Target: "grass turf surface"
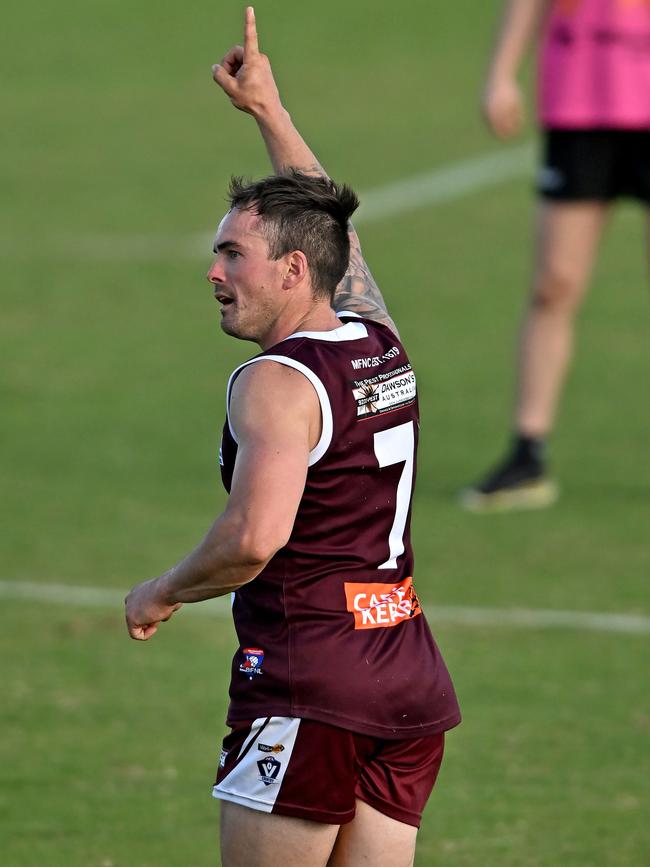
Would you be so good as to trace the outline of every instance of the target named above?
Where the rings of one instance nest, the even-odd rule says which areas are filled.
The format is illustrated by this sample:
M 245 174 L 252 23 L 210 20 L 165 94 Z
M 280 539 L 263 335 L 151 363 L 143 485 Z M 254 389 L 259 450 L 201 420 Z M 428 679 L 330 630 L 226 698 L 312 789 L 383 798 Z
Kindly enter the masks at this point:
M 1 809 L 9 833 L 3 849 L 3 863 L 24 867 L 42 863 L 105 867 L 137 864 L 179 867 L 215 864 L 217 806 L 208 795 L 219 751 L 227 685 L 226 662 L 232 647 L 232 630 L 227 620 L 178 615 L 149 646 L 125 642 L 120 614 L 7 603 L 0 652 L 11 677 L 6 686 L 2 762 L 4 782 Z M 417 865 L 556 865 L 638 867 L 642 862 L 647 831 L 643 809 L 648 793 L 648 778 L 640 758 L 647 734 L 648 712 L 639 703 L 639 681 L 629 674 L 640 666 L 644 638 L 567 632 L 438 629 L 439 640 L 455 673 L 466 721 L 449 736 L 446 760 L 421 828 Z
M 240 6 L 100 3 L 89 6 L 66 0 L 53 9 L 24 4 L 7 15 L 1 63 L 6 73 L 2 232 L 4 271 L 0 328 L 2 578 L 122 588 L 163 570 L 193 545 L 221 505 L 216 458 L 226 376 L 253 348 L 224 338 L 204 275 L 210 258 L 196 253 L 196 236 L 208 235 L 223 211 L 223 191 L 229 173 L 258 174 L 268 170 L 253 122 L 233 110 L 209 82 L 209 66 L 240 35 Z M 441 206 L 359 227 L 365 251 L 418 371 L 424 425 L 415 513 L 416 579 L 435 631 L 435 603 L 642 612 L 647 609 L 650 407 L 647 398 L 649 318 L 641 215 L 631 204 L 618 209 L 579 329 L 579 349 L 551 453 L 565 496 L 546 513 L 478 518 L 458 511 L 453 494 L 497 457 L 506 435 L 516 322 L 526 279 L 530 216 L 529 182 L 524 179 Z M 232 629 L 222 621 L 181 616 L 147 647 L 127 642 L 119 613 L 7 602 L 3 633 L 3 865 L 208 865 L 216 862 L 216 809 L 208 794 L 222 729 Z M 460 694 L 466 721 L 449 738 L 446 762 L 421 830 L 418 865 L 637 867 L 649 858 L 650 836 L 640 808 L 647 793 L 648 702 L 643 688 L 647 638 L 558 631 L 477 630 L 446 627 L 437 631 Z M 294 2 L 257 9 L 264 49 L 270 52 L 292 114 L 332 173 L 362 190 L 492 149 L 474 109 L 494 10 L 466 0 L 444 5 L 413 3 L 407 16 L 383 0 L 317 10 Z

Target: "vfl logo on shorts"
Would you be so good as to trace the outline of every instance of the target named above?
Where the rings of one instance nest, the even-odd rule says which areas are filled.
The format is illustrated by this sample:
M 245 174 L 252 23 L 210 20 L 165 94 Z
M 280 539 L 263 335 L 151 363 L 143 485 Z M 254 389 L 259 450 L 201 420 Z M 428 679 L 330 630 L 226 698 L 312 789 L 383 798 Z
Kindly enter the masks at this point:
M 369 629 L 393 627 L 423 613 L 412 583 L 412 578 L 408 577 L 398 584 L 368 583 L 344 583 L 347 606 L 347 611 L 354 614 L 355 629 Z
M 282 764 L 276 759 L 270 756 L 256 762 L 260 773 L 260 778 L 263 783 L 268 786 L 276 782 Z

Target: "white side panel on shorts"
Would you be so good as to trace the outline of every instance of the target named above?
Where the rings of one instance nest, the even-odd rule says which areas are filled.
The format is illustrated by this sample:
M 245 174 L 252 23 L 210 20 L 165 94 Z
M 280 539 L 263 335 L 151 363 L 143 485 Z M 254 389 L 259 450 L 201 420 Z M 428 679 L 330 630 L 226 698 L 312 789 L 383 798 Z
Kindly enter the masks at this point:
M 265 727 L 266 718 L 255 719 L 251 731 L 240 751 L 241 758 L 221 783 L 213 787 L 213 797 L 232 802 L 259 811 L 271 813 L 290 761 L 301 720 L 298 718 L 272 717 Z

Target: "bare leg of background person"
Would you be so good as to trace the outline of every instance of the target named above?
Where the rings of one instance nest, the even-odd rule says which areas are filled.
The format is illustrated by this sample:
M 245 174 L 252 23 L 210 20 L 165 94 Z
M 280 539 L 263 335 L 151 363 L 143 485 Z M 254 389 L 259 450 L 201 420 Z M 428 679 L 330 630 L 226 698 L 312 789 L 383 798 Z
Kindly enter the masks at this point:
M 353 821 L 340 827 L 336 843 L 327 867 L 413 867 L 417 829 L 382 814 L 362 801 L 356 800 L 356 816 Z
M 544 454 L 545 438 L 552 429 L 557 406 L 573 350 L 574 318 L 589 284 L 598 248 L 609 213 L 609 205 L 601 202 L 559 202 L 543 201 L 538 209 L 531 291 L 520 334 L 517 370 L 517 389 L 514 418 L 515 436 L 509 453 L 501 463 L 476 485 L 461 492 L 461 504 L 470 511 L 484 512 L 549 506 L 557 497 L 557 484 L 547 476 Z
M 573 330 L 575 314 L 586 292 L 609 209 L 607 205 L 598 202 L 576 203 L 558 203 L 544 202 L 539 211 L 530 302 L 522 325 L 518 363 L 518 383 L 515 414 L 515 427 L 519 433 L 532 437 L 545 437 L 552 428 L 558 401 L 573 349 Z
M 320 823 L 256 811 L 230 802 L 222 801 L 220 827 L 222 867 L 326 867 L 340 826 Z

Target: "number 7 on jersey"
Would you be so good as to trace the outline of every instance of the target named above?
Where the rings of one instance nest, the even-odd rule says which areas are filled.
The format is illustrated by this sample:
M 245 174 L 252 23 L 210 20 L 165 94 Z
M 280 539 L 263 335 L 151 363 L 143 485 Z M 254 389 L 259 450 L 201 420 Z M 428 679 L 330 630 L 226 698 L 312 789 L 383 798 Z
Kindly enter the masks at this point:
M 404 466 L 397 486 L 395 515 L 389 535 L 389 558 L 377 568 L 382 569 L 397 568 L 397 559 L 404 551 L 404 533 L 410 504 L 413 478 L 414 450 L 414 434 L 413 421 L 408 422 L 379 432 L 374 434 L 374 450 L 380 468 L 404 462 Z

